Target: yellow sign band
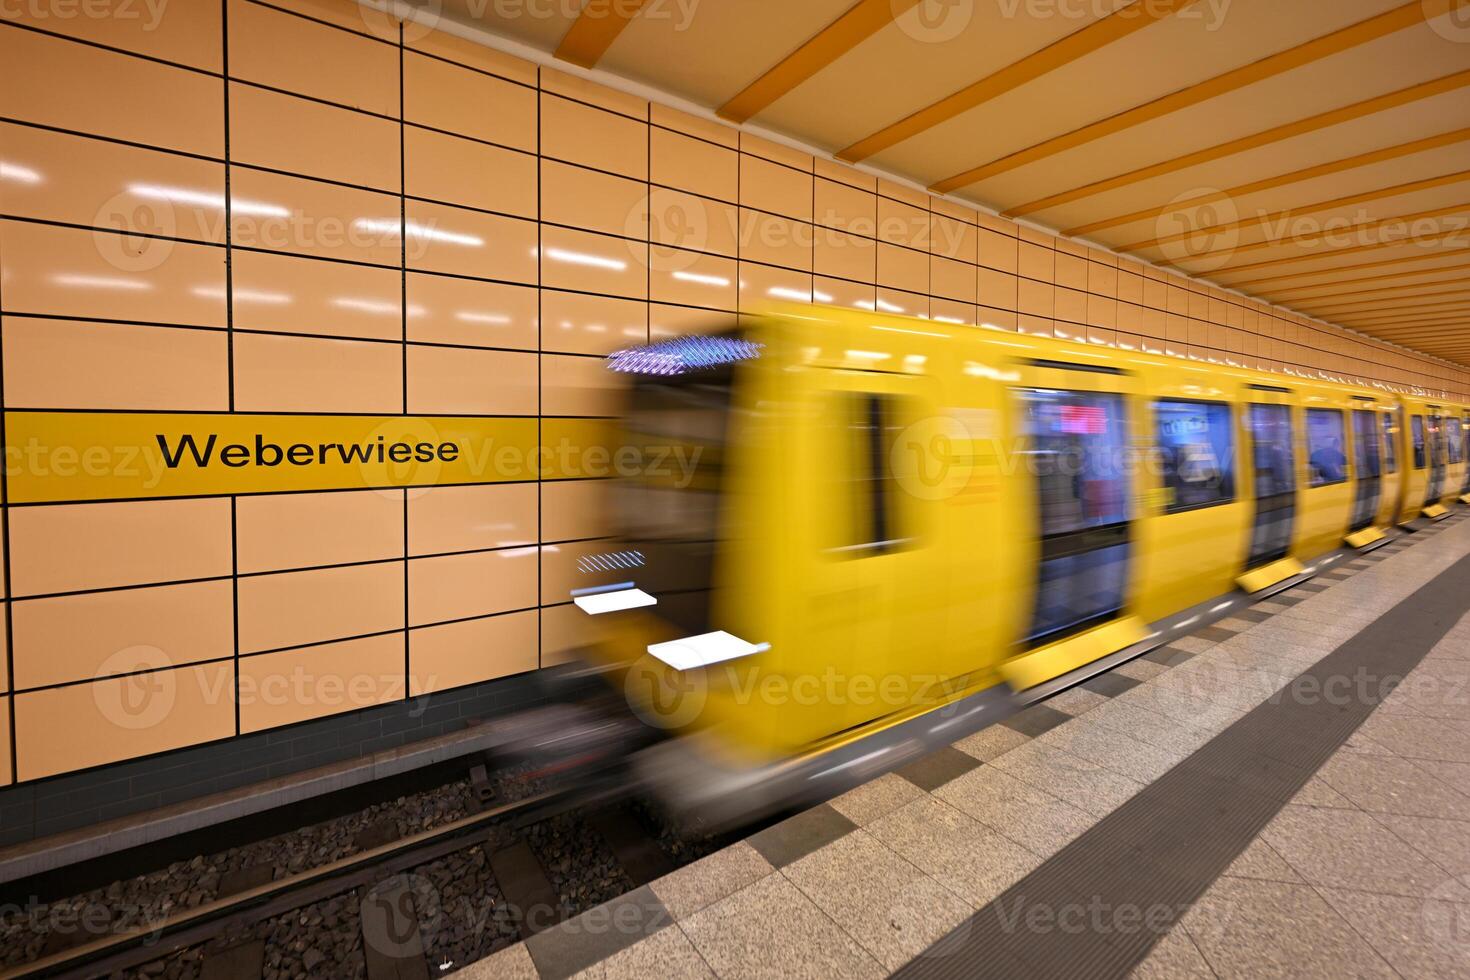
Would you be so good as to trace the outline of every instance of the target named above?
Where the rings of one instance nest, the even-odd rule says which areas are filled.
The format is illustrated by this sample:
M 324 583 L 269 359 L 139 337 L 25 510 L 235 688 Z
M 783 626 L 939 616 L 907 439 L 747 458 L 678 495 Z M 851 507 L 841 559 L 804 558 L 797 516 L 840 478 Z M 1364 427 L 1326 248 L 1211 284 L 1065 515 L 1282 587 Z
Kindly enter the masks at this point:
M 618 446 L 615 422 L 603 419 L 492 417 L 9 411 L 5 416 L 7 490 L 10 503 L 29 503 L 441 485 L 618 476 L 648 467 L 645 449 Z

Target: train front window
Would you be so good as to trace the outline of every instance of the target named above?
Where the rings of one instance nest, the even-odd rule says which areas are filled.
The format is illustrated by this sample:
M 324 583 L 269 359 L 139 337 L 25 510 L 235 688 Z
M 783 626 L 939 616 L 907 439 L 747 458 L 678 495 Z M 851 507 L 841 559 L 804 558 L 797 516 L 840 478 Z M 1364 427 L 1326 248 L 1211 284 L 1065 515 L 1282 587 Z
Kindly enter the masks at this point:
M 882 393 L 841 394 L 838 409 L 846 431 L 850 464 L 848 472 L 837 475 L 841 485 L 835 489 L 834 504 L 845 503 L 849 509 L 841 540 L 831 549 L 834 554 L 849 558 L 863 558 L 886 553 L 905 547 L 909 542 L 901 525 L 899 486 L 893 467 L 893 446 L 901 429 L 899 399 Z
M 622 547 L 639 552 L 645 564 L 629 570 L 628 577 L 659 600 L 649 610 L 692 634 L 711 631 L 709 604 L 719 526 L 723 455 L 727 438 L 735 365 L 728 364 L 671 376 L 636 376 L 624 428 L 627 445 L 636 449 L 636 472 L 620 472 L 611 489 L 612 517 Z

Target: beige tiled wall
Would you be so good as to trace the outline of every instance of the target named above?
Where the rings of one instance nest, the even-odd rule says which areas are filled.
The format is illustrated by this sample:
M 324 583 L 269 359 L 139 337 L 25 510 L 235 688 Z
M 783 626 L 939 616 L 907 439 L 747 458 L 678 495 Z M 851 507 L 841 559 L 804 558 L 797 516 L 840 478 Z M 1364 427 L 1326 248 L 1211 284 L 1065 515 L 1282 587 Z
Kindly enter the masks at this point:
M 593 416 L 610 412 L 604 354 L 628 343 L 722 325 L 771 297 L 807 298 L 1271 368 L 1287 367 L 1468 394 L 1468 374 L 972 210 L 801 152 L 437 33 L 398 44 L 343 0 L 194 0 L 166 5 L 162 21 L 43 17 L 18 4 L 0 25 L 0 323 L 5 409 Z M 0 737 L 13 743 L 14 779 L 35 778 L 551 665 L 578 641 L 580 614 L 565 603 L 576 561 L 604 535 L 595 482 L 554 482 L 7 507 L 5 662 L 0 670 Z M 428 235 L 386 233 L 401 215 Z M 0 781 L 11 780 L 12 750 L 0 751 Z

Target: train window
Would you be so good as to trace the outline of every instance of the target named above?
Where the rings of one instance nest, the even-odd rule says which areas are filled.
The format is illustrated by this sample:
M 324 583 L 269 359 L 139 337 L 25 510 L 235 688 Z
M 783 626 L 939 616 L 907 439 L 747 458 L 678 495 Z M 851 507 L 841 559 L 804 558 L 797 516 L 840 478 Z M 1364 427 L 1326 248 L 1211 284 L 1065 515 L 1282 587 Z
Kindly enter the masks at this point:
M 1448 416 L 1445 421 L 1445 425 L 1447 433 L 1448 457 L 1449 464 L 1453 465 L 1462 462 L 1464 458 L 1464 445 L 1460 418 L 1456 416 Z
M 1165 511 L 1171 513 L 1228 502 L 1234 499 L 1233 436 L 1230 406 L 1220 403 L 1169 400 L 1156 402 L 1154 406 L 1164 483 L 1168 493 Z
M 1392 414 L 1383 414 L 1381 418 L 1386 444 L 1384 448 L 1383 465 L 1383 471 L 1387 474 L 1395 474 L 1397 470 L 1398 429 Z
M 1259 501 L 1295 492 L 1293 433 L 1289 407 L 1283 405 L 1251 404 L 1250 409 L 1250 426 L 1253 437 L 1253 458 L 1255 470 L 1255 496 Z
M 1354 410 L 1355 451 L 1355 463 L 1360 481 L 1379 478 L 1384 471 L 1382 455 L 1374 422 L 1375 411 L 1369 409 Z
M 1122 523 L 1127 520 L 1127 444 L 1121 395 L 1081 392 L 1028 389 L 1019 391 L 1025 409 L 1025 433 L 1029 440 L 1028 457 L 1036 472 L 1043 502 L 1042 535 L 1059 534 Z
M 899 490 L 893 469 L 892 450 L 900 428 L 895 397 L 863 392 L 849 398 L 847 419 L 850 441 L 852 466 L 848 477 L 855 514 L 849 539 L 833 550 L 848 557 L 861 558 L 889 552 L 909 543 L 896 530 Z
M 1309 486 L 1316 487 L 1346 482 L 1347 477 L 1347 457 L 1344 451 L 1344 425 L 1342 411 L 1334 409 L 1308 409 L 1306 413 L 1309 472 Z
M 1120 394 L 1047 389 L 1018 389 L 1025 440 L 1023 458 L 1035 477 L 1041 536 L 1041 557 L 1031 626 L 1027 634 L 1027 645 L 1046 643 L 1110 618 L 1122 609 L 1130 566 L 1129 517 L 1129 450 L 1124 397 Z
M 1412 415 L 1411 420 L 1411 429 L 1413 456 L 1413 465 L 1415 469 L 1424 469 L 1427 463 L 1424 418 L 1420 415 Z

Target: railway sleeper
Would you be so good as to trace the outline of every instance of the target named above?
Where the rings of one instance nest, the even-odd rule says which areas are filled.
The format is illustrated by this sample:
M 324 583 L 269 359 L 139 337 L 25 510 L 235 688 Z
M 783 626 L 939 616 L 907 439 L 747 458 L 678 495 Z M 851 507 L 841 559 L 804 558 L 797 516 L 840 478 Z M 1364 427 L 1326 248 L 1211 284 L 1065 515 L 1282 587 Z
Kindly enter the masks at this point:
M 367 891 L 360 906 L 360 918 L 367 980 L 429 980 L 430 974 L 414 893 L 412 876 L 401 874 L 380 881 Z

